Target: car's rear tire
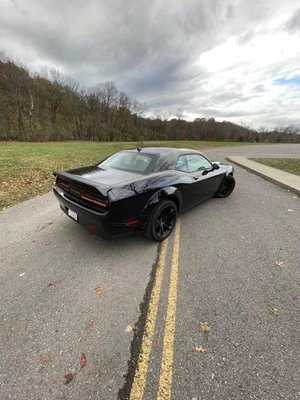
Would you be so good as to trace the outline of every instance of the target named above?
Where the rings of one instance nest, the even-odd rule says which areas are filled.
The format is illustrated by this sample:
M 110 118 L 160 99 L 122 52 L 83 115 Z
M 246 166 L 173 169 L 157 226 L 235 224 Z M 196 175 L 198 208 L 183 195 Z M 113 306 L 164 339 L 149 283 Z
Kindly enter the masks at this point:
M 160 242 L 166 239 L 172 232 L 175 226 L 177 218 L 177 208 L 174 202 L 170 200 L 164 200 L 157 204 L 152 213 L 149 219 L 145 234 L 146 237 L 155 241 L 159 241 Z
M 235 180 L 233 176 L 232 175 L 228 175 L 223 182 L 220 187 L 218 191 L 215 196 L 221 198 L 225 198 L 229 196 L 233 191 L 235 187 Z

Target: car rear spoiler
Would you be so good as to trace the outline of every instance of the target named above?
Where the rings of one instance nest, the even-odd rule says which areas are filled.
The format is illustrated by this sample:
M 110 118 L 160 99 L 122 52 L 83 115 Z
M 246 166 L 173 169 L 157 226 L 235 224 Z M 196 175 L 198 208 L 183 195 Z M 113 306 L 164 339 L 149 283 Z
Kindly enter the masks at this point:
M 107 185 L 104 184 L 98 185 L 94 182 L 88 179 L 83 178 L 77 175 L 71 174 L 67 172 L 54 171 L 53 174 L 55 177 L 60 176 L 58 177 L 66 178 L 68 181 L 85 185 L 96 189 L 101 195 L 106 196 L 108 192 L 111 188 Z

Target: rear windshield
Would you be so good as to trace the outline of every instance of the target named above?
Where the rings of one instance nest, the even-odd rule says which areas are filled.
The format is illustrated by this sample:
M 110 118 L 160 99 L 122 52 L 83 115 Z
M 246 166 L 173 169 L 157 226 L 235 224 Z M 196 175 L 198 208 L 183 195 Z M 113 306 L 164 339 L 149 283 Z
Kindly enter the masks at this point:
M 149 172 L 153 169 L 153 167 L 157 160 L 157 156 L 150 154 L 144 154 L 137 152 L 136 153 L 132 152 L 128 152 L 124 151 L 125 152 L 120 152 L 113 155 L 98 165 L 101 167 L 109 167 L 128 171 L 144 173 Z

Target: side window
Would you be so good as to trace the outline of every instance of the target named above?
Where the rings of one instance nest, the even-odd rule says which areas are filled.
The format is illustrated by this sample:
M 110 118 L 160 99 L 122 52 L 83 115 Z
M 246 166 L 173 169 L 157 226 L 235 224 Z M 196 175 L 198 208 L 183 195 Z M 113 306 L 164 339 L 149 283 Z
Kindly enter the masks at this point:
M 200 171 L 208 170 L 212 169 L 212 165 L 207 159 L 202 156 L 198 154 L 190 154 L 186 155 L 188 166 L 189 172 L 193 172 Z
M 180 156 L 179 156 L 176 164 L 175 169 L 181 171 L 185 172 L 189 172 L 187 160 L 186 155 L 182 155 Z

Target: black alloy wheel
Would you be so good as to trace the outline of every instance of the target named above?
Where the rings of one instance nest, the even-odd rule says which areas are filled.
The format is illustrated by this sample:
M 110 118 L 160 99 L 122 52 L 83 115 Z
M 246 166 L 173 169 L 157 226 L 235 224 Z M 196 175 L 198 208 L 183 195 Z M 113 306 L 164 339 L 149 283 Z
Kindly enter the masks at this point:
M 172 232 L 175 226 L 177 217 L 177 208 L 173 201 L 168 200 L 164 200 L 156 206 L 149 220 L 148 226 L 145 233 L 147 237 L 153 240 L 158 241 L 162 241 L 166 239 Z
M 233 176 L 232 175 L 228 175 L 223 182 L 221 187 L 216 196 L 222 198 L 228 197 L 233 191 L 235 187 L 235 180 Z

